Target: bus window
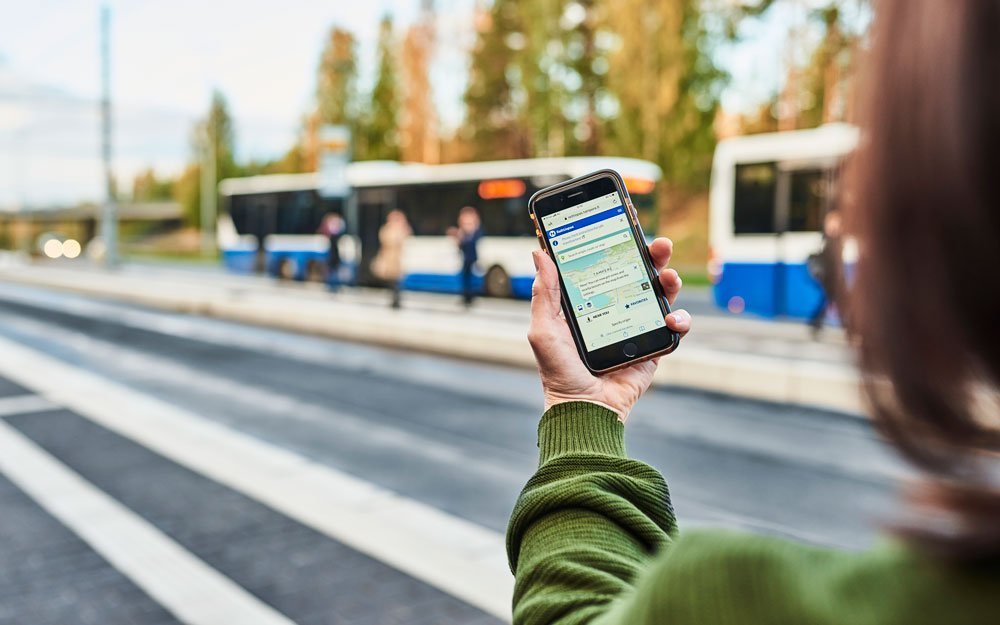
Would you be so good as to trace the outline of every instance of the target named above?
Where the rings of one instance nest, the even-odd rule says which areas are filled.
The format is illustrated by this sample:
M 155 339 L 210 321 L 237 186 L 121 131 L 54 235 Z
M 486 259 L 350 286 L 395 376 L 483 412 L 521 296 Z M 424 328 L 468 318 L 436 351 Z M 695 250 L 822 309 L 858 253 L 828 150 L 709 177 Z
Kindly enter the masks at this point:
M 734 234 L 762 234 L 775 232 L 775 208 L 777 163 L 765 163 L 741 164 L 735 167 L 735 183 L 733 207 Z
M 475 205 L 481 214 L 484 233 L 490 236 L 530 236 L 534 234 L 534 226 L 527 212 L 527 200 L 534 191 L 527 180 L 519 178 L 489 180 L 479 183 Z
M 456 224 L 459 211 L 463 206 L 474 203 L 476 189 L 474 183 L 451 183 L 447 184 L 431 184 L 400 188 L 397 194 L 398 207 L 406 214 L 415 236 L 444 236 L 449 228 Z
M 242 234 L 248 234 L 248 206 L 247 197 L 240 195 L 227 196 L 226 204 L 226 208 L 232 220 L 237 233 Z
M 228 209 L 234 225 L 238 233 L 242 235 L 253 235 L 260 240 L 273 232 L 279 199 L 277 193 L 259 193 L 257 194 L 236 195 L 230 196 L 228 203 Z
M 517 198 L 482 200 L 478 202 L 483 225 L 484 233 L 491 236 L 528 236 L 534 234 L 534 226 L 527 212 L 527 198 L 522 196 Z
M 821 229 L 823 215 L 830 198 L 831 180 L 829 172 L 821 169 L 809 169 L 789 172 L 789 182 L 790 192 L 787 230 L 794 232 L 815 232 Z
M 315 191 L 287 191 L 279 194 L 278 219 L 275 234 L 311 234 L 315 232 L 319 224 L 313 224 L 316 202 Z

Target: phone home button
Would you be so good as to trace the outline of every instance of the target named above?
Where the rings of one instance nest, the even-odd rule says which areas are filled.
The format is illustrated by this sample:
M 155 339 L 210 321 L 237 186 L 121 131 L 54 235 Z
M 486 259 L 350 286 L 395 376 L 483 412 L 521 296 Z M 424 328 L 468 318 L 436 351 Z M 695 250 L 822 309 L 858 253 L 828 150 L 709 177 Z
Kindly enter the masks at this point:
M 635 357 L 638 352 L 637 344 L 630 342 L 623 345 L 622 350 L 623 353 L 626 357 L 631 358 Z

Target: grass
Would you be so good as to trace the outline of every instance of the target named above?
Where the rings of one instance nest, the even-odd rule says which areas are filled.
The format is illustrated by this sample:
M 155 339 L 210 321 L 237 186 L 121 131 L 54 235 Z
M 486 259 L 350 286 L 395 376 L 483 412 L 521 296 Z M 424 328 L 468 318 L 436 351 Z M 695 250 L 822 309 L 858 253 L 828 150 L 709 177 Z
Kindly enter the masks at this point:
M 122 253 L 128 261 L 156 261 L 163 262 L 165 261 L 183 263 L 203 265 L 216 264 L 220 262 L 220 258 L 217 252 L 204 253 L 200 251 L 178 250 L 156 250 L 145 249 L 133 251 L 127 250 Z

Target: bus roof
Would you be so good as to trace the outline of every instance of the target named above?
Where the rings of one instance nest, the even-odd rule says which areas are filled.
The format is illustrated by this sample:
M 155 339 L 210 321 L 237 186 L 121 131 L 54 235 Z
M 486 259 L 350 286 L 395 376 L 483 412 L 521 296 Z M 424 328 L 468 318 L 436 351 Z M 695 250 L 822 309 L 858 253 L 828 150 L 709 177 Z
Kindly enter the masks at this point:
M 856 127 L 848 124 L 829 124 L 813 129 L 749 135 L 729 138 L 722 141 L 717 146 L 714 158 L 716 169 L 720 166 L 725 167 L 738 163 L 808 160 L 842 156 L 852 151 L 858 142 L 859 132 Z
M 386 161 L 362 161 L 349 164 L 345 175 L 351 187 L 368 187 L 507 178 L 558 177 L 576 177 L 599 169 L 610 168 L 620 172 L 624 176 L 658 181 L 662 175 L 660 168 L 651 162 L 624 157 L 568 157 L 562 158 L 519 159 L 435 165 Z M 321 178 L 317 173 L 266 175 L 222 180 L 219 186 L 222 195 L 232 195 L 317 189 Z

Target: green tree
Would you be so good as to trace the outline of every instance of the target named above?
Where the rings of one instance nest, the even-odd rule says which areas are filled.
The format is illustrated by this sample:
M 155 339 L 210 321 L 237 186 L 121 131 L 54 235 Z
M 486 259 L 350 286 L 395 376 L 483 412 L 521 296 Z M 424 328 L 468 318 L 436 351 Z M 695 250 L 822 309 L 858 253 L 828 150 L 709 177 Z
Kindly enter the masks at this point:
M 357 63 L 355 38 L 350 32 L 335 26 L 330 30 L 320 61 L 317 73 L 317 110 L 321 124 L 345 124 L 353 126 L 357 117 Z
M 528 44 L 528 39 L 522 26 L 522 17 L 517 0 L 495 0 L 489 10 L 480 14 L 478 18 L 476 42 L 471 53 L 469 76 L 464 98 L 466 110 L 462 135 L 470 145 L 472 157 L 480 159 L 529 157 L 533 151 L 518 99 L 521 95 L 523 100 L 518 66 L 521 53 Z M 534 74 L 529 78 L 536 89 L 529 89 L 528 93 L 536 94 L 546 89 L 542 77 L 537 84 Z
M 698 0 L 616 0 L 607 15 L 607 25 L 620 43 L 610 59 L 609 88 L 617 104 L 617 113 L 608 126 L 610 147 L 615 153 L 647 159 L 659 164 L 664 172 L 664 187 L 668 195 L 681 196 L 706 189 L 715 143 L 714 123 L 725 75 L 711 60 L 709 34 L 703 21 Z
M 169 200 L 173 198 L 173 190 L 174 182 L 170 179 L 162 179 L 156 176 L 155 171 L 150 167 L 136 174 L 133 180 L 132 199 L 136 202 L 148 202 Z
M 205 150 L 210 146 L 215 158 L 216 181 L 241 174 L 235 160 L 235 139 L 232 119 L 225 96 L 218 90 L 214 90 L 209 110 L 205 118 L 197 122 L 192 132 L 192 142 L 193 159 L 174 186 L 174 196 L 183 207 L 186 220 L 190 225 L 200 225 L 201 198 L 200 183 L 201 163 L 205 157 Z
M 598 108 L 599 100 L 606 95 L 607 73 L 609 66 L 608 51 L 600 45 L 601 34 L 609 34 L 604 28 L 603 19 L 604 13 L 614 10 L 617 5 L 607 0 L 576 0 L 564 3 L 559 21 L 561 46 L 555 48 L 563 51 L 561 57 L 554 62 L 562 66 L 562 74 L 566 77 L 563 86 L 565 100 L 562 104 L 560 116 L 566 120 L 571 131 L 566 140 L 566 153 L 570 155 L 596 155 L 600 153 L 603 145 L 603 127 L 605 123 Z
M 361 141 L 357 142 L 359 158 L 365 160 L 381 159 L 400 160 L 399 129 L 399 83 L 396 64 L 396 48 L 393 33 L 392 17 L 386 15 L 381 20 L 377 52 L 377 62 L 376 79 L 370 97 L 370 103 L 366 114 L 361 117 Z

